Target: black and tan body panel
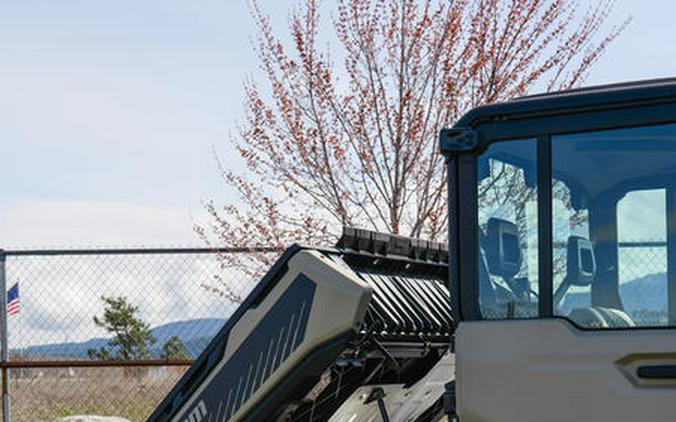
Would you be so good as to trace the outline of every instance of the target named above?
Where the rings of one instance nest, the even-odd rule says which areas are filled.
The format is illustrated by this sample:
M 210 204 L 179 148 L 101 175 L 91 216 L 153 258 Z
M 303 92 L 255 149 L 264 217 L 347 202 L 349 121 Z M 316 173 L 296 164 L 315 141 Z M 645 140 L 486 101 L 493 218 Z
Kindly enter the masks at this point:
M 157 420 L 198 422 L 209 417 L 219 421 L 266 420 L 278 405 L 286 400 L 285 392 L 292 393 L 295 389 L 285 385 L 285 380 L 293 378 L 296 382 L 314 376 L 309 365 L 314 365 L 319 375 L 344 348 L 344 343 L 350 335 L 358 330 L 366 312 L 372 289 L 348 268 L 339 265 L 317 251 L 297 249 L 281 259 L 284 263 L 271 270 L 282 273 L 269 278 L 247 300 L 246 310 L 232 317 L 227 327 L 227 342 L 214 350 L 206 350 L 212 354 L 222 352 L 215 365 L 208 362 L 215 357 L 206 355 L 204 378 L 200 380 L 198 374 L 186 374 L 186 381 L 180 383 L 150 419 Z M 291 372 L 302 370 L 303 374 L 291 377 Z
M 251 293 L 151 417 L 152 421 L 200 422 L 205 421 L 261 421 L 286 420 L 319 422 L 329 420 L 333 414 L 360 386 L 393 383 L 406 390 L 427 374 L 448 350 L 452 322 L 449 293 L 445 281 L 447 277 L 447 252 L 441 244 L 359 230 L 347 230 L 337 248 L 289 248 Z M 436 386 L 432 394 L 438 397 L 442 392 Z

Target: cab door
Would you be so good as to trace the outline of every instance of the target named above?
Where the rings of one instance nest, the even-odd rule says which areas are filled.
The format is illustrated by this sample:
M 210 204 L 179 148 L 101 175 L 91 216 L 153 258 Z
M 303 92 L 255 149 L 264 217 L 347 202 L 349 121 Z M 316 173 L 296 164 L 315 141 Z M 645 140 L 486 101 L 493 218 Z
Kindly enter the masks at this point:
M 507 140 L 491 143 L 463 170 L 475 184 L 476 214 L 461 213 L 461 237 L 468 249 L 458 251 L 461 258 L 459 300 L 461 319 L 456 331 L 456 381 L 458 418 L 462 422 L 532 422 L 581 420 L 598 422 L 673 421 L 676 414 L 676 198 L 676 124 L 658 125 Z M 475 236 L 466 235 L 474 226 Z
M 462 322 L 457 331 L 456 381 L 458 414 L 460 422 L 531 422 L 608 421 L 619 422 L 639 421 L 652 422 L 673 420 L 676 404 L 676 380 L 673 375 L 676 362 L 674 335 L 663 330 L 607 331 L 594 332 L 582 330 L 564 319 Z

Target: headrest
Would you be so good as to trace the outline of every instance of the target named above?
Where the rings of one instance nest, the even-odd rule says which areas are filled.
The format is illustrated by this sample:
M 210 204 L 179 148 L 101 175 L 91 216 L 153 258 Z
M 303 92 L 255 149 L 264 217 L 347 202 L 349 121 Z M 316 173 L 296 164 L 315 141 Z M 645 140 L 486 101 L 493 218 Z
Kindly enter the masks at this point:
M 592 243 L 588 239 L 577 236 L 570 236 L 568 240 L 567 251 L 567 277 L 571 285 L 578 286 L 589 286 L 595 277 L 596 269 L 596 265 L 594 252 Z
M 488 263 L 490 273 L 506 278 L 511 278 L 517 275 L 521 268 L 522 262 L 522 253 L 519 241 L 518 228 L 514 223 L 498 218 L 492 218 L 488 220 L 487 229 L 487 235 L 486 256 Z

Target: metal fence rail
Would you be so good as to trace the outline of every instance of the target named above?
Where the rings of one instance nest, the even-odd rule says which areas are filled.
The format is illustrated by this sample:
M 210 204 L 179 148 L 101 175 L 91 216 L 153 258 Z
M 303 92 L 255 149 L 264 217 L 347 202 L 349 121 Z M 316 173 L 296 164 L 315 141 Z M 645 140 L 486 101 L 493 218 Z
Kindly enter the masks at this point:
M 252 278 L 226 265 L 228 254 L 279 254 L 277 248 L 126 248 L 122 249 L 0 250 L 0 290 L 6 295 L 9 288 L 18 282 L 20 294 L 20 313 L 7 316 L 5 295 L 0 312 L 3 326 L 1 370 L 3 399 L 3 420 L 23 421 L 50 420 L 58 417 L 77 414 L 94 414 L 126 417 L 132 420 L 144 420 L 206 345 L 238 303 L 215 294 L 211 286 L 217 279 L 226 283 L 233 292 L 244 297 L 253 286 Z M 155 339 L 145 354 L 127 360 L 113 354 L 109 358 L 88 354 L 87 350 L 116 350 L 109 343 L 113 335 L 95 323 L 94 316 L 102 320 L 106 306 L 101 297 L 124 297 L 127 302 L 137 308 L 136 317 L 148 324 Z M 177 356 L 163 355 L 163 348 L 173 337 L 177 338 L 184 353 Z

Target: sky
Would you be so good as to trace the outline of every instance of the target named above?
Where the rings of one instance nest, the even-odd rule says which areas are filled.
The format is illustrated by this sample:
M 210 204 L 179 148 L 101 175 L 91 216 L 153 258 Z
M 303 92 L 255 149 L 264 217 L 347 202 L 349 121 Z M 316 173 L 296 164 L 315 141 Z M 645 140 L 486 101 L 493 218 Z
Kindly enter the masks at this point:
M 245 0 L 163 1 L 5 0 L 0 3 L 0 167 L 0 247 L 169 245 L 200 244 L 192 230 L 193 222 L 205 219 L 202 202 L 212 198 L 221 203 L 232 200 L 233 194 L 220 180 L 213 154 L 218 153 L 228 168 L 241 166 L 228 141 L 237 134 L 237 122 L 242 120 L 242 95 L 244 78 L 257 76 L 257 66 L 250 39 L 253 25 Z M 676 1 L 658 1 L 619 0 L 612 19 L 618 22 L 630 14 L 635 20 L 597 65 L 587 85 L 676 75 L 676 33 L 676 28 L 671 21 L 676 12 Z M 295 1 L 264 0 L 260 2 L 280 28 Z
M 228 140 L 237 135 L 237 122 L 242 120 L 243 81 L 259 74 L 250 39 L 253 27 L 246 0 L 159 1 L 3 0 L 0 4 L 0 248 L 201 245 L 192 228 L 194 222 L 204 221 L 203 201 L 213 199 L 220 203 L 233 201 L 233 193 L 219 179 L 214 153 L 219 155 L 227 168 L 242 168 Z M 611 20 L 619 22 L 631 14 L 633 22 L 596 65 L 587 85 L 676 75 L 676 2 L 667 0 L 618 0 Z M 260 0 L 261 6 L 271 14 L 278 29 L 284 24 L 293 0 Z M 81 311 L 87 317 L 97 308 L 88 303 Z M 86 288 L 88 280 L 83 279 L 78 288 Z M 58 307 L 64 302 L 53 301 L 50 306 Z
M 240 165 L 233 157 L 229 141 L 242 110 L 242 82 L 257 70 L 249 40 L 251 23 L 246 3 L 233 1 L 114 1 L 3 1 L 0 5 L 0 163 L 4 181 L 0 186 L 0 247 L 198 244 L 191 223 L 203 215 L 201 203 L 206 199 L 226 200 L 229 194 L 219 179 L 213 154 L 215 150 L 232 168 Z

